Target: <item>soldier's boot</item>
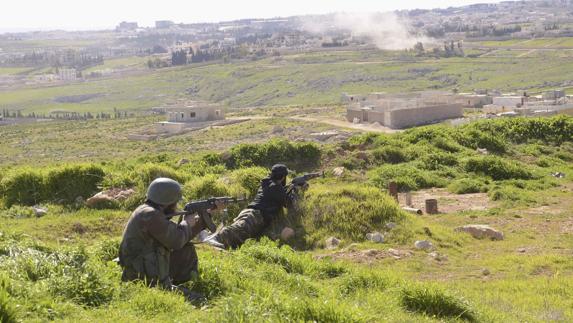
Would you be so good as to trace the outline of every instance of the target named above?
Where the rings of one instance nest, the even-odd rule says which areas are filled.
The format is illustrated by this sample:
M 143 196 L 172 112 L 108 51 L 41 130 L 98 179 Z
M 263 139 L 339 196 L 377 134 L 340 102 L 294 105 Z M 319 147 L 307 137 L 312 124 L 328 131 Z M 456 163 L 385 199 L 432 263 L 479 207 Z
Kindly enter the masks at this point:
M 202 294 L 197 292 L 192 291 L 186 287 L 182 286 L 173 285 L 171 290 L 176 291 L 182 293 L 187 301 L 191 303 L 203 303 L 207 301 L 206 297 Z
M 203 243 L 207 244 L 215 248 L 223 250 L 228 249 L 228 247 L 220 241 L 220 239 L 217 232 L 207 237 L 203 240 Z

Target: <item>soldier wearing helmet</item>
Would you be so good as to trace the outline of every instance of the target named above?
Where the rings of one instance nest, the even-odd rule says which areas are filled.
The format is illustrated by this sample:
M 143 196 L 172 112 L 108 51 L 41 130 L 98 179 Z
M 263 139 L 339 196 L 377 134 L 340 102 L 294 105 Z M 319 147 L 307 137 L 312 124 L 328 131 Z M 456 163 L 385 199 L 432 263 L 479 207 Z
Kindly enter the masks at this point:
M 147 191 L 145 203 L 138 207 L 132 214 L 124 230 L 119 255 L 120 264 L 123 268 L 122 281 L 144 280 L 149 286 L 159 286 L 168 289 L 175 289 L 177 285 L 190 280 L 197 272 L 198 258 L 193 244 L 189 243 L 191 239 L 204 229 L 205 225 L 198 215 L 186 215 L 179 225 L 169 220 L 169 215 L 175 212 L 177 204 L 181 199 L 182 195 L 180 183 L 168 178 L 158 178 L 151 183 Z M 197 295 L 187 291 L 183 291 L 189 299 L 197 298 Z

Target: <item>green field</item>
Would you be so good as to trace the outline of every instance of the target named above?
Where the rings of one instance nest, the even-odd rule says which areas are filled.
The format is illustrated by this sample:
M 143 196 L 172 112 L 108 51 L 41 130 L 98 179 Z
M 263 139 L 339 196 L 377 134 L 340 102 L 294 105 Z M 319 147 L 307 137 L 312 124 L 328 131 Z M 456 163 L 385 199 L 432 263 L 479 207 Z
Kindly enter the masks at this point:
M 26 113 L 47 113 L 53 110 L 65 110 L 81 112 L 111 111 L 115 108 L 123 110 L 144 110 L 178 98 L 197 99 L 220 103 L 226 106 L 242 108 L 256 106 L 316 105 L 328 105 L 338 103 L 341 93 L 366 93 L 374 91 L 403 92 L 426 90 L 450 90 L 457 88 L 462 91 L 470 91 L 477 88 L 507 91 L 526 90 L 533 92 L 555 87 L 568 80 L 573 71 L 573 62 L 568 52 L 558 52 L 538 53 L 524 57 L 500 57 L 492 56 L 436 59 L 414 57 L 407 53 L 375 51 L 300 54 L 249 62 L 235 62 L 231 64 L 215 64 L 204 66 L 191 65 L 151 71 L 147 74 L 98 80 L 69 85 L 22 89 L 1 93 L 0 106 L 10 109 L 21 109 Z M 55 103 L 54 98 L 64 96 L 102 93 L 106 95 L 79 103 Z M 121 60 L 114 63 L 129 64 Z
M 303 321 L 336 322 L 406 321 L 415 322 L 520 322 L 571 321 L 573 317 L 573 225 L 571 221 L 573 185 L 573 118 L 561 117 L 544 118 L 484 120 L 459 127 L 437 125 L 413 129 L 397 134 L 361 134 L 344 141 L 320 145 L 301 141 L 291 142 L 284 140 L 327 128 L 318 124 L 306 124 L 282 118 L 254 120 L 225 128 L 217 128 L 152 142 L 128 142 L 118 135 L 152 122 L 154 118 L 79 122 L 58 122 L 0 127 L 1 142 L 0 189 L 0 316 L 6 320 L 39 321 L 109 321 L 113 320 L 178 321 Z M 121 270 L 114 262 L 122 229 L 133 207 L 141 201 L 148 182 L 158 176 L 170 176 L 185 184 L 185 199 L 196 199 L 215 194 L 252 195 L 258 179 L 265 175 L 268 166 L 281 160 L 297 170 L 326 170 L 327 176 L 310 184 L 300 214 L 281 219 L 296 229 L 297 237 L 287 245 L 266 240 L 251 242 L 237 251 L 219 252 L 199 244 L 200 275 L 187 286 L 208 296 L 205 304 L 188 304 L 177 294 L 120 282 Z M 438 193 L 442 214 L 417 216 L 403 212 L 385 190 L 389 181 L 397 182 L 401 190 L 412 190 L 415 197 Z M 102 187 L 135 187 L 137 196 L 100 210 L 86 208 L 76 197 L 92 195 Z M 506 234 L 503 241 L 480 240 L 454 230 L 458 226 L 477 223 L 490 225 Z M 386 236 L 383 245 L 365 241 L 365 233 L 379 230 Z M 342 244 L 333 250 L 323 249 L 326 236 L 340 237 Z M 49 210 L 45 217 L 36 218 L 28 205 L 40 204 Z M 414 240 L 429 240 L 435 249 L 426 251 L 414 249 Z M 233 205 L 227 217 L 217 217 L 217 221 L 229 221 L 240 209 Z M 347 167 L 342 177 L 333 176 L 329 171 L 336 166 Z M 567 174 L 564 179 L 550 176 L 557 171 Z M 490 155 L 481 155 L 475 148 L 487 148 Z M 274 129 L 278 124 L 285 128 L 280 135 Z M 189 164 L 179 165 L 180 158 L 189 158 Z M 397 224 L 389 230 L 388 222 Z

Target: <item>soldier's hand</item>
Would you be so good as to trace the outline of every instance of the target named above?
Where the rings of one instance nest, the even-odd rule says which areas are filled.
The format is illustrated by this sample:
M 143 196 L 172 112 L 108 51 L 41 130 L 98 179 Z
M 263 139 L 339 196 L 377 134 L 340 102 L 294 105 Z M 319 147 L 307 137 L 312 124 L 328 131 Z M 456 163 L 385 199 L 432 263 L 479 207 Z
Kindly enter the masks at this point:
M 188 225 L 193 226 L 200 224 L 202 224 L 202 220 L 200 216 L 198 215 L 192 214 L 188 214 L 184 216 L 185 223 L 186 221 Z
M 225 209 L 226 208 L 226 204 L 224 202 L 220 201 L 215 201 L 215 207 L 211 209 L 207 210 L 210 213 L 217 212 Z

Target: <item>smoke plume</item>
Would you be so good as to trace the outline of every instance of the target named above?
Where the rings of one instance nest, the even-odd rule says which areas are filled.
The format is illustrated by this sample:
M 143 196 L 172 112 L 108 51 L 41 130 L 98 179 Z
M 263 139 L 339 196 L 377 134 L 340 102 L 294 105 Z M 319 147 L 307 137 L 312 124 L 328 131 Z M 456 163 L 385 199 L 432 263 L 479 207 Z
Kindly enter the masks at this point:
M 310 17 L 303 21 L 302 28 L 310 33 L 325 34 L 338 30 L 342 30 L 350 32 L 352 36 L 369 38 L 372 43 L 381 49 L 390 50 L 399 50 L 413 47 L 417 42 L 428 43 L 433 43 L 432 39 L 424 36 L 415 35 L 410 32 L 408 21 L 391 12 L 385 13 L 337 13 L 329 15 L 320 19 L 315 19 L 318 17 Z

